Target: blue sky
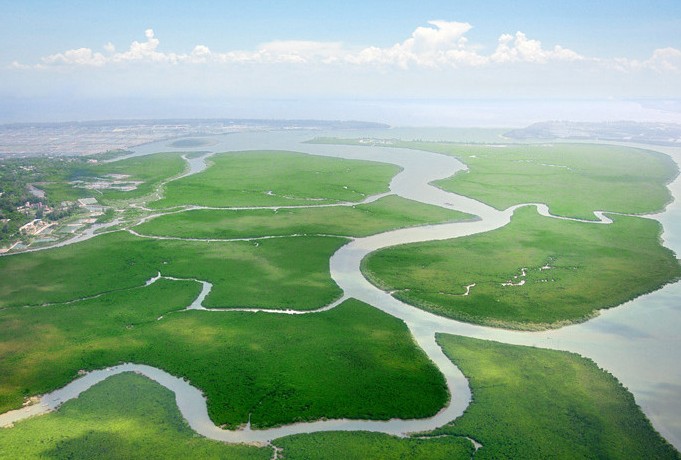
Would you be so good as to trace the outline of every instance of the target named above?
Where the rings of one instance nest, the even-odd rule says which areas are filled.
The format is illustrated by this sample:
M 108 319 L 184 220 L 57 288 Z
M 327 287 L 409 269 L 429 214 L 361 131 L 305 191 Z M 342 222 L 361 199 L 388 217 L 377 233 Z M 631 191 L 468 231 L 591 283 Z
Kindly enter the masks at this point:
M 0 98 L 10 102 L 4 105 L 16 107 L 22 99 L 51 101 L 55 104 L 150 98 L 157 100 L 302 99 L 335 99 L 339 100 L 551 98 L 681 98 L 681 1 L 476 1 L 268 1 L 128 1 L 106 2 L 1 1 L 0 6 Z M 2 116 L 6 120 L 13 116 L 8 108 Z
M 23 54 L 34 57 L 80 46 L 96 46 L 110 41 L 126 44 L 143 30 L 152 28 L 164 36 L 165 44 L 174 48 L 189 47 L 197 43 L 221 47 L 249 48 L 263 42 L 279 39 L 341 41 L 388 46 L 406 36 L 417 26 L 434 19 L 468 22 L 474 25 L 476 38 L 482 41 L 495 40 L 502 32 L 513 33 L 519 30 L 548 43 L 561 43 L 595 55 L 626 54 L 642 57 L 653 48 L 670 46 L 681 41 L 681 2 L 674 0 L 633 1 L 629 0 L 569 1 L 557 2 L 520 0 L 512 1 L 383 1 L 241 1 L 137 1 L 121 0 L 114 2 L 26 0 L 28 1 L 1 1 L 0 32 L 4 58 L 15 59 Z

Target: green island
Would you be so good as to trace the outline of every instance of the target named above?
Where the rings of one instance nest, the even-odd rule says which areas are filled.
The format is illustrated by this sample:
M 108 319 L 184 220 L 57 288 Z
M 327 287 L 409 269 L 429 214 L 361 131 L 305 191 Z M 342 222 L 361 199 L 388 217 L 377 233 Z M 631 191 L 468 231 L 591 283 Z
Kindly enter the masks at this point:
M 313 315 L 278 315 L 238 312 L 226 314 L 201 311 L 181 311 L 198 292 L 198 283 L 160 280 L 150 286 L 116 292 L 85 301 L 31 308 L 8 308 L 0 311 L 0 341 L 3 345 L 0 373 L 5 376 L 0 393 L 0 413 L 19 406 L 26 397 L 59 388 L 74 379 L 80 370 L 98 369 L 124 362 L 148 364 L 186 378 L 206 394 L 210 416 L 216 424 L 235 428 L 251 420 L 253 427 L 267 427 L 322 418 L 365 418 L 369 419 L 418 418 L 434 414 L 444 405 L 448 397 L 442 375 L 410 338 L 407 328 L 401 321 L 357 301 L 347 301 L 333 310 Z
M 594 220 L 593 211 L 605 211 L 630 214 L 644 214 L 658 212 L 672 200 L 667 186 L 679 173 L 677 165 L 669 156 L 648 150 L 628 147 L 594 144 L 519 144 L 483 145 L 439 142 L 395 141 L 377 146 L 401 147 L 438 153 L 456 157 L 466 165 L 469 169 L 433 183 L 439 188 L 478 200 L 501 210 L 514 205 L 529 203 L 546 203 L 554 215 Z M 363 145 L 356 139 L 317 138 L 313 143 L 352 145 Z
M 446 458 L 455 459 L 543 459 L 548 458 L 581 459 L 603 458 L 616 459 L 680 459 L 679 453 L 656 432 L 639 409 L 630 393 L 613 377 L 589 360 L 572 353 L 505 344 L 445 334 L 440 334 L 437 339 L 447 355 L 469 379 L 473 400 L 463 416 L 442 428 L 403 439 L 372 433 L 318 433 L 285 437 L 275 440 L 273 444 L 283 449 L 283 458 L 290 460 L 333 459 L 339 458 L 358 459 Z M 482 446 L 473 454 L 473 447 L 470 438 Z
M 358 202 L 373 194 L 387 192 L 389 180 L 400 170 L 396 166 L 377 163 L 312 156 L 293 152 L 278 152 L 257 151 L 253 152 L 233 152 L 214 155 L 209 160 L 213 165 L 201 173 L 176 180 L 166 184 L 163 198 L 149 204 L 156 209 L 183 205 L 195 205 L 221 207 L 254 206 L 309 205 L 342 202 Z
M 146 239 L 120 231 L 102 235 L 79 244 L 49 250 L 22 254 L 0 259 L 0 297 L 2 306 L 35 305 L 52 302 L 63 302 L 114 290 L 139 286 L 159 272 L 163 275 L 181 278 L 192 278 L 210 282 L 215 285 L 203 306 L 210 307 L 254 307 L 309 310 L 319 308 L 339 298 L 342 292 L 329 277 L 328 258 L 348 240 L 334 237 L 298 237 L 266 239 L 257 241 L 212 242 Z
M 373 282 L 405 302 L 444 316 L 474 323 L 520 329 L 541 329 L 555 327 L 588 319 L 600 309 L 616 306 L 640 295 L 653 291 L 681 276 L 681 266 L 672 251 L 660 245 L 659 238 L 661 229 L 658 222 L 642 218 L 614 215 L 612 224 L 606 225 L 561 220 L 540 216 L 532 206 L 516 210 L 510 224 L 490 232 L 458 239 L 397 246 L 373 252 L 363 262 L 363 273 Z
M 464 337 L 440 334 L 438 341 L 447 355 L 468 378 L 473 396 L 473 401 L 462 417 L 444 427 L 433 432 L 434 436 L 445 434 L 471 437 L 484 446 L 475 455 L 475 459 L 535 459 L 554 458 L 577 459 L 607 458 L 618 459 L 679 459 L 679 453 L 656 432 L 637 406 L 631 394 L 611 375 L 600 369 L 591 361 L 572 353 L 503 344 Z
M 500 209 L 505 209 L 516 204 L 537 202 L 547 204 L 553 214 L 584 219 L 593 219 L 592 211 L 606 211 L 631 214 L 642 214 L 660 211 L 672 198 L 666 185 L 674 179 L 678 173 L 677 165 L 666 155 L 639 149 L 606 145 L 588 144 L 553 144 L 555 145 L 492 147 L 475 146 L 452 148 L 440 147 L 440 151 L 460 158 L 469 168 L 469 172 L 436 182 L 437 186 L 445 190 L 471 197 Z M 417 148 L 431 148 L 419 144 Z
M 394 141 L 387 144 L 376 141 L 371 145 L 410 148 L 455 156 L 466 164 L 469 169 L 434 183 L 442 189 L 474 198 L 502 210 L 514 205 L 529 203 L 546 203 L 553 214 L 592 221 L 595 211 L 607 211 L 616 224 L 592 226 L 582 223 L 544 218 L 529 210 L 517 210 L 511 224 L 491 233 L 450 240 L 393 247 L 373 252 L 362 263 L 363 274 L 373 283 L 409 304 L 458 320 L 499 327 L 534 330 L 559 327 L 591 318 L 600 309 L 616 306 L 679 279 L 681 267 L 673 253 L 659 243 L 660 228 L 658 223 L 617 215 L 651 213 L 661 210 L 672 198 L 666 186 L 678 173 L 677 165 L 666 155 L 635 148 L 590 144 L 508 145 L 474 145 Z M 367 141 L 346 139 L 320 138 L 312 142 L 357 145 Z

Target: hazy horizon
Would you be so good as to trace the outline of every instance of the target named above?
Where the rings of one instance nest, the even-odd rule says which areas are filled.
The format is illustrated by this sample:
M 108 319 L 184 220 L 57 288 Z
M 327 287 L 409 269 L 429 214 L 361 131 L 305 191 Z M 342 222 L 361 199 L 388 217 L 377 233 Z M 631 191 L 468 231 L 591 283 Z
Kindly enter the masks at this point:
M 631 121 L 644 122 L 681 123 L 681 100 L 549 100 L 353 100 L 230 100 L 226 101 L 146 99 L 93 99 L 73 100 L 67 105 L 53 99 L 14 99 L 8 98 L 0 109 L 0 124 L 24 123 L 77 122 L 106 120 L 187 119 L 217 119 L 352 120 L 385 123 L 391 126 L 434 127 L 463 127 L 516 128 L 543 121 L 560 120 L 583 122 Z

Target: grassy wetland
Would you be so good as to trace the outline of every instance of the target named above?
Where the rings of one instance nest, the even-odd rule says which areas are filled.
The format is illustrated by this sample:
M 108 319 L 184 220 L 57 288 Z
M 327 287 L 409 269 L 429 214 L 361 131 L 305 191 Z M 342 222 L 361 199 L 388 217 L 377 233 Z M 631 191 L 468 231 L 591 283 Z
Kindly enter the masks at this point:
M 472 438 L 482 446 L 475 453 L 475 458 L 548 458 L 679 459 L 679 454 L 654 431 L 628 392 L 610 375 L 600 369 L 591 361 L 571 353 L 509 345 L 443 334 L 437 339 L 446 353 L 468 377 L 473 393 L 473 402 L 462 417 L 438 430 L 405 438 L 398 438 L 378 433 L 344 432 L 324 432 L 284 437 L 274 441 L 279 458 L 293 460 L 326 458 L 371 459 L 469 459 L 473 454 Z M 178 458 L 189 453 L 207 458 L 271 458 L 272 449 L 229 445 L 205 440 L 194 435 L 178 413 L 172 393 L 141 376 L 122 374 L 100 383 L 75 400 L 66 403 L 57 412 L 18 423 L 12 430 L 0 430 L 0 457 L 9 458 L 8 452 L 26 458 L 82 456 L 86 453 L 89 458 Z
M 546 203 L 554 215 L 588 219 L 593 219 L 592 212 L 597 210 L 633 214 L 651 213 L 661 210 L 672 198 L 666 186 L 678 173 L 676 165 L 668 156 L 640 149 L 602 145 L 578 144 L 556 144 L 547 146 L 466 147 L 463 154 L 463 148 L 439 148 L 444 152 L 458 157 L 469 167 L 469 171 L 438 182 L 437 186 L 445 190 L 474 198 L 500 209 L 523 203 Z
M 216 238 L 220 239 L 252 237 L 320 234 L 359 237 L 403 227 L 456 221 L 474 217 L 459 212 L 419 203 L 395 196 L 388 196 L 371 203 L 352 206 L 283 209 L 241 210 L 194 210 L 178 213 L 162 215 L 134 228 L 136 232 L 146 235 L 166 236 L 190 238 Z
M 19 423 L 11 429 L 0 430 L 0 458 L 42 459 L 47 458 L 157 459 L 186 458 L 252 460 L 269 460 L 272 455 L 272 449 L 240 445 L 228 445 L 196 436 L 178 411 L 174 396 L 170 391 L 139 375 L 128 373 L 109 378 L 82 394 L 78 399 L 66 403 L 56 412 Z
M 268 239 L 257 241 L 211 242 L 145 239 L 121 231 L 99 236 L 79 244 L 43 251 L 22 254 L 0 259 L 0 270 L 4 275 L 0 280 L 0 297 L 3 306 L 36 305 L 51 302 L 63 302 L 114 290 L 139 286 L 160 272 L 164 275 L 182 278 L 195 278 L 213 283 L 214 287 L 203 305 L 207 307 L 257 307 L 281 309 L 313 309 L 321 307 L 340 297 L 341 291 L 329 277 L 328 258 L 348 240 L 331 237 L 297 237 Z
M 393 141 L 390 146 L 416 149 L 454 156 L 466 164 L 468 170 L 436 182 L 437 187 L 481 201 L 500 210 L 522 203 L 546 203 L 554 215 L 594 220 L 593 211 L 606 211 L 631 214 L 642 214 L 660 211 L 672 198 L 667 186 L 679 173 L 676 163 L 667 155 L 647 150 L 618 146 L 593 144 L 479 145 L 409 141 Z M 354 140 L 322 139 L 316 141 L 322 143 L 341 143 L 358 144 Z
M 439 429 L 401 439 L 375 433 L 318 433 L 285 437 L 272 443 L 282 449 L 282 458 L 295 460 L 323 458 L 382 459 L 419 458 L 482 459 L 537 459 L 554 458 L 577 459 L 605 458 L 616 459 L 678 459 L 680 454 L 656 432 L 645 417 L 629 392 L 611 375 L 600 369 L 591 361 L 572 353 L 512 345 L 444 334 L 439 334 L 438 342 L 448 356 L 468 378 L 474 399 L 462 417 Z M 470 440 L 475 440 L 480 446 L 475 452 Z
M 253 427 L 261 428 L 322 418 L 358 418 L 362 419 L 419 418 L 435 414 L 448 399 L 443 377 L 411 339 L 405 325 L 400 321 L 357 301 L 349 301 L 328 312 L 300 316 L 239 312 L 227 314 L 190 311 L 171 313 L 183 309 L 198 292 L 198 283 L 160 280 L 150 286 L 117 292 L 84 301 L 31 308 L 8 308 L 0 311 L 0 340 L 3 356 L 0 362 L 0 374 L 6 376 L 0 389 L 0 413 L 20 406 L 25 397 L 46 392 L 64 385 L 74 379 L 80 370 L 98 369 L 124 362 L 144 363 L 163 369 L 174 375 L 183 376 L 206 394 L 210 418 L 218 425 L 235 428 L 251 420 Z
M 390 195 L 360 205 L 367 197 L 387 192 L 398 167 L 374 162 L 318 157 L 279 150 L 215 154 L 203 172 L 174 180 L 187 166 L 178 153 L 153 155 L 91 166 L 71 177 L 96 178 L 113 174 L 135 183 L 134 190 L 102 190 L 101 203 L 115 203 L 121 229 L 73 245 L 0 258 L 0 413 L 18 407 L 30 397 L 62 387 L 83 372 L 127 362 L 147 364 L 186 379 L 205 394 L 211 421 L 227 429 L 276 427 L 297 422 L 342 418 L 370 420 L 425 418 L 439 412 L 449 399 L 445 378 L 413 338 L 406 323 L 353 298 L 330 310 L 299 315 L 228 311 L 185 311 L 202 289 L 196 279 L 213 284 L 205 308 L 248 308 L 311 311 L 339 299 L 343 293 L 328 271 L 331 256 L 352 239 L 400 228 L 470 220 L 472 216 Z M 610 214 L 615 223 L 603 225 L 541 217 L 533 207 L 517 209 L 509 225 L 493 231 L 451 240 L 397 246 L 371 253 L 361 268 L 372 282 L 404 301 L 440 315 L 480 324 L 538 330 L 584 320 L 601 308 L 613 307 L 679 278 L 681 270 L 673 253 L 659 244 L 660 224 L 640 217 Z M 435 431 L 401 438 L 379 433 L 319 432 L 274 439 L 277 458 L 557 458 L 678 458 L 678 453 L 654 431 L 628 391 L 591 361 L 569 353 L 526 348 L 438 334 L 438 343 L 469 380 L 474 401 L 462 417 Z M 546 202 L 554 214 L 593 220 L 593 210 L 639 214 L 660 209 L 671 198 L 665 185 L 677 173 L 667 157 L 635 149 L 585 146 L 465 146 L 449 144 L 402 143 L 408 147 L 456 155 L 471 168 L 436 185 L 502 209 L 522 202 Z M 20 453 L 24 457 L 179 458 L 189 455 L 210 458 L 272 458 L 272 449 L 214 443 L 192 434 L 166 390 L 140 376 L 125 374 L 105 381 L 52 413 L 0 431 L 0 458 Z M 56 182 L 45 190 L 64 199 L 81 196 L 82 189 Z M 182 280 L 159 279 L 145 286 L 157 273 Z M 252 209 L 189 209 L 193 206 Z M 484 446 L 476 452 L 471 438 Z
M 370 280 L 403 301 L 442 315 L 475 323 L 525 329 L 541 329 L 587 319 L 599 309 L 613 307 L 642 294 L 648 293 L 681 276 L 681 268 L 673 252 L 661 246 L 659 241 L 660 225 L 655 221 L 637 217 L 613 216 L 614 224 L 605 225 L 561 220 L 540 216 L 533 207 L 517 209 L 510 224 L 495 231 L 458 239 L 405 245 L 377 251 L 366 258 L 362 270 Z
M 469 379 L 474 400 L 461 418 L 432 433 L 471 437 L 484 446 L 475 455 L 475 459 L 533 459 L 556 458 L 584 459 L 597 458 L 628 459 L 679 459 L 679 453 L 654 430 L 637 405 L 632 396 L 614 377 L 599 368 L 591 361 L 571 353 L 503 344 L 463 337 L 441 334 L 437 339 L 447 355 Z
M 202 173 L 186 177 L 166 184 L 164 198 L 149 204 L 155 208 L 166 208 L 182 205 L 196 205 L 220 207 L 252 206 L 305 205 L 341 202 L 358 202 L 370 195 L 387 192 L 389 181 L 399 170 L 396 166 L 362 161 L 355 161 L 311 156 L 292 152 L 263 152 L 239 152 L 218 154 L 210 158 L 212 166 Z

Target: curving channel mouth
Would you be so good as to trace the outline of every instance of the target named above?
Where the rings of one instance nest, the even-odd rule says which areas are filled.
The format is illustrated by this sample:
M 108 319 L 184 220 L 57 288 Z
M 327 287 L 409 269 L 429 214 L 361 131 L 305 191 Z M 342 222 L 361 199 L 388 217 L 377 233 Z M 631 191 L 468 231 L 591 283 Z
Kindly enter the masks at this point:
M 478 220 L 395 230 L 353 240 L 339 249 L 330 260 L 330 275 L 343 291 L 343 297 L 332 304 L 314 311 L 231 309 L 209 311 L 265 311 L 275 314 L 312 314 L 332 308 L 348 298 L 356 298 L 404 321 L 419 345 L 445 376 L 451 398 L 449 404 L 433 417 L 415 420 L 366 421 L 342 419 L 293 424 L 266 430 L 252 430 L 248 424 L 245 429 L 230 431 L 219 428 L 208 418 L 205 398 L 200 391 L 185 381 L 154 367 L 130 363 L 88 373 L 63 388 L 43 396 L 38 404 L 0 415 L 0 426 L 51 410 L 113 374 L 131 371 L 141 373 L 175 392 L 179 409 L 192 428 L 204 437 L 229 442 L 268 442 L 281 436 L 322 431 L 376 431 L 401 436 L 414 432 L 435 429 L 459 417 L 470 402 L 470 389 L 464 376 L 444 354 L 435 341 L 435 333 L 448 333 L 509 343 L 572 351 L 592 359 L 601 367 L 615 375 L 632 393 L 657 430 L 679 450 L 681 445 L 681 362 L 679 358 L 677 332 L 681 326 L 681 283 L 676 283 L 612 309 L 602 311 L 599 316 L 584 323 L 549 331 L 535 332 L 513 331 L 474 325 L 438 316 L 403 303 L 368 282 L 360 272 L 360 263 L 366 255 L 382 248 L 408 243 L 448 239 L 490 231 L 507 225 L 518 205 L 501 212 L 475 200 L 435 188 L 429 183 L 466 170 L 466 166 L 454 158 L 434 153 L 397 148 L 303 144 L 310 134 L 270 132 L 216 136 L 214 145 L 195 149 L 211 153 L 187 160 L 190 169 L 180 177 L 200 172 L 207 167 L 206 160 L 213 152 L 272 149 L 296 151 L 316 155 L 391 163 L 403 168 L 390 183 L 390 193 L 419 202 L 461 211 L 478 216 Z M 681 178 L 669 185 L 676 200 L 661 215 L 651 216 L 663 222 L 665 243 L 678 253 L 681 230 Z M 172 150 L 162 142 L 140 146 L 130 157 Z M 203 310 L 202 301 L 210 290 L 210 282 L 195 280 L 203 284 L 201 295 L 187 308 Z M 672 156 L 681 165 L 681 149 L 653 147 Z M 588 222 L 595 224 L 612 222 L 601 212 L 595 212 L 598 221 Z M 533 204 L 541 215 L 552 217 L 544 204 Z M 186 147 L 176 151 L 192 151 Z M 82 237 L 66 243 L 82 241 Z

